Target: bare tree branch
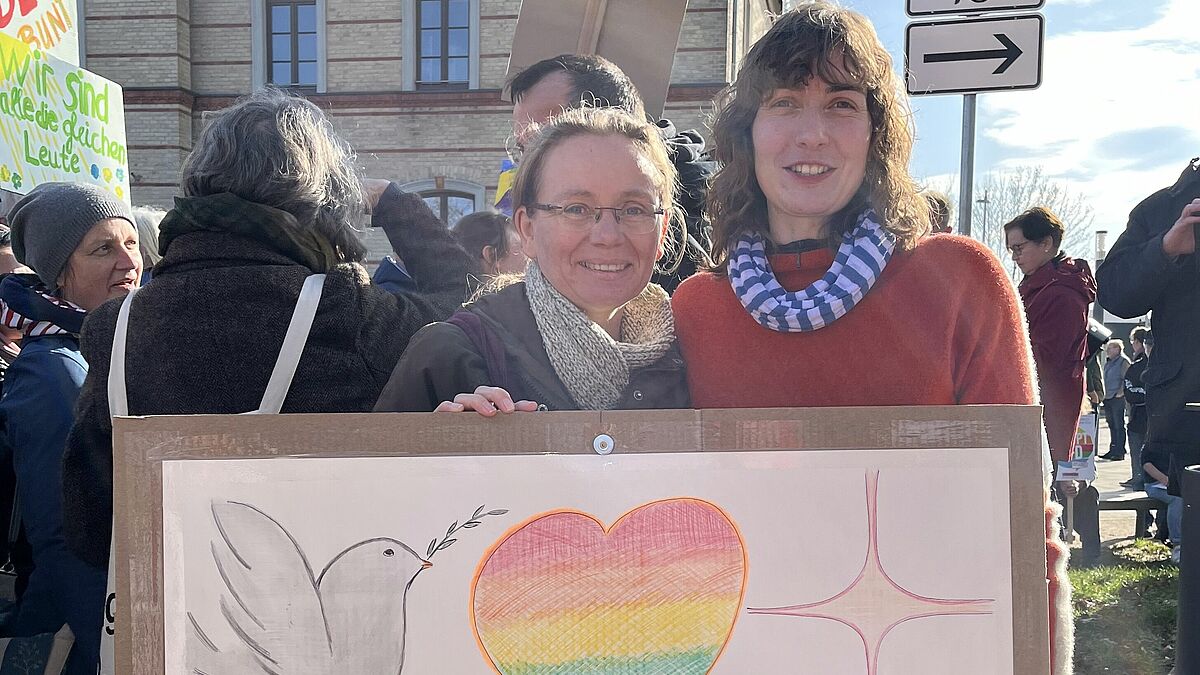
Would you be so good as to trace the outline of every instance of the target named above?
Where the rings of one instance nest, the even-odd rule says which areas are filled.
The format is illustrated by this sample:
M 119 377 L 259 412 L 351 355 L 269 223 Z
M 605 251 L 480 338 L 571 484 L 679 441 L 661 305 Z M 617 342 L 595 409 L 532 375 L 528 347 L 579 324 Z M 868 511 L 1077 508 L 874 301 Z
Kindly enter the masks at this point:
M 1047 177 L 1040 166 L 1022 166 L 1017 168 L 988 172 L 975 186 L 972 213 L 972 236 L 991 248 L 1003 262 L 1015 281 L 1021 274 L 1012 263 L 1005 248 L 1003 225 L 1024 211 L 1035 206 L 1044 206 L 1057 215 L 1067 228 L 1061 249 L 1070 256 L 1088 259 L 1092 258 L 1094 210 L 1082 194 L 1072 190 L 1063 182 Z M 927 186 L 949 194 L 952 204 L 957 204 L 957 181 L 948 179 L 942 183 L 932 183 Z M 957 232 L 959 227 L 956 222 L 953 226 Z

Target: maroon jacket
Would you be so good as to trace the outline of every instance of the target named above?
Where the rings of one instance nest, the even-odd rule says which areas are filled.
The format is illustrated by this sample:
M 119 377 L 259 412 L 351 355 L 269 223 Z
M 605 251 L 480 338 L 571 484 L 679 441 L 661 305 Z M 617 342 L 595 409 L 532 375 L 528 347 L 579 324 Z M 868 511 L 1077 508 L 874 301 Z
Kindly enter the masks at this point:
M 1043 406 L 1046 430 L 1051 453 L 1055 461 L 1066 461 L 1071 456 L 1083 402 L 1088 306 L 1096 297 L 1096 282 L 1086 261 L 1060 255 L 1023 279 L 1018 288 L 1025 306 Z

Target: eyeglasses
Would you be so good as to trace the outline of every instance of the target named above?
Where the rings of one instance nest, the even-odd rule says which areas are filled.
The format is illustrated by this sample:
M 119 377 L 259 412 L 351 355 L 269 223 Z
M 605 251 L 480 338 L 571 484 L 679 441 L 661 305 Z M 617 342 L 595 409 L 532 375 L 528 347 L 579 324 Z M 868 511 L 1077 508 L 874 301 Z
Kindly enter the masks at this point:
M 563 205 L 533 203 L 528 207 L 561 216 L 564 221 L 579 228 L 589 227 L 599 222 L 603 211 L 612 211 L 615 221 L 627 232 L 643 234 L 653 231 L 659 223 L 658 218 L 666 212 L 661 209 L 655 209 L 636 203 L 628 203 L 620 207 L 594 207 L 584 203 L 574 203 Z
M 1021 256 L 1021 254 L 1025 247 L 1033 243 L 1030 241 L 1026 241 L 1018 244 L 1006 247 L 1012 257 L 1016 258 Z

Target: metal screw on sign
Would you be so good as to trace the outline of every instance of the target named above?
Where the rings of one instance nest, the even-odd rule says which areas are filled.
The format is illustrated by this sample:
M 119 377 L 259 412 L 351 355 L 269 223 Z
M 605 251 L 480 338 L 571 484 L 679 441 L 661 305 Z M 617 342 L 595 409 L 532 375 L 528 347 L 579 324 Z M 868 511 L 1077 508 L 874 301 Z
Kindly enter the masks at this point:
M 613 438 L 606 434 L 601 434 L 596 436 L 593 442 L 593 448 L 596 453 L 600 455 L 607 455 L 612 453 L 615 448 L 615 442 Z

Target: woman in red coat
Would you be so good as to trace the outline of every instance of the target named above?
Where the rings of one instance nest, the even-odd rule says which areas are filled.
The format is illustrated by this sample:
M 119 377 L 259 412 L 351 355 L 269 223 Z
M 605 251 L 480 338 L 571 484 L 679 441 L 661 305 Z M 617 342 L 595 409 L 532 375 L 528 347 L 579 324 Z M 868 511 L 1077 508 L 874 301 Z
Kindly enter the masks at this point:
M 1068 257 L 1060 251 L 1065 228 L 1060 219 L 1045 207 L 1033 207 L 1004 225 L 1008 250 L 1025 276 L 1019 286 L 1019 292 L 1025 307 L 1043 407 L 1044 424 L 1052 458 L 1056 463 L 1070 460 L 1085 393 L 1084 375 L 1086 371 L 1088 307 L 1095 300 L 1097 287 L 1087 262 Z M 1081 533 L 1084 560 L 1094 560 L 1100 553 L 1098 513 L 1095 509 L 1095 489 L 1087 491 L 1082 501 L 1076 501 L 1075 527 Z M 1086 486 L 1071 480 L 1055 483 L 1057 497 L 1074 496 Z
M 1060 251 L 1064 230 L 1063 223 L 1045 207 L 1034 207 L 1016 217 L 1004 226 L 1007 246 L 1015 262 L 1025 276 L 1019 286 L 1019 293 L 1025 306 L 1043 406 L 1047 435 L 1052 457 L 1056 462 L 1069 460 L 1072 451 L 1085 393 L 1084 376 L 1087 347 L 1088 307 L 1096 298 L 1096 283 L 1086 261 L 1069 258 Z
M 824 2 L 814 2 L 783 15 L 747 55 L 736 81 L 724 94 L 713 132 L 721 167 L 709 192 L 716 269 L 684 281 L 673 298 L 677 335 L 686 362 L 693 401 L 697 407 L 785 407 L 858 405 L 1033 404 L 1036 400 L 1030 348 L 1018 298 L 996 256 L 974 240 L 952 235 L 929 237 L 930 211 L 907 170 L 912 144 L 911 117 L 889 57 L 866 17 Z M 1055 591 L 1051 617 L 1056 673 L 1069 671 L 1071 630 L 1063 557 L 1052 509 L 1047 510 L 1048 579 Z

